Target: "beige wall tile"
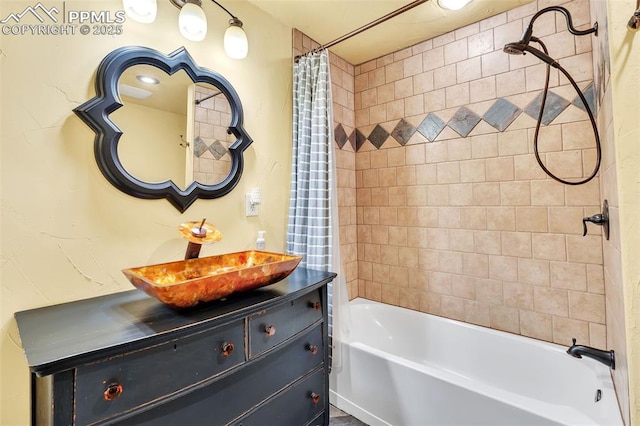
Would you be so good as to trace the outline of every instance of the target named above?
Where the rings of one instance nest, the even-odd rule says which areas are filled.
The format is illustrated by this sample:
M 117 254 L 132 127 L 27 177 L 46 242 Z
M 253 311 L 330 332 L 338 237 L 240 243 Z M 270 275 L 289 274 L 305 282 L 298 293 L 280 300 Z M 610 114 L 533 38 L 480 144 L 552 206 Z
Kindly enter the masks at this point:
M 444 54 L 445 64 L 451 64 L 463 61 L 468 58 L 467 45 L 467 41 L 466 39 L 467 38 L 451 42 L 444 45 Z
M 600 264 L 603 264 L 602 247 L 602 236 L 588 235 L 584 237 L 570 235 L 572 236 L 567 236 L 567 246 L 568 260 L 571 262 L 576 262 Z
M 517 181 L 513 182 L 500 182 L 500 198 L 502 206 L 527 206 L 531 204 L 530 185 L 528 181 Z
M 605 295 L 592 294 L 581 292 L 569 291 L 569 316 L 572 318 L 601 324 L 605 324 Z
M 519 309 L 498 305 L 491 305 L 491 328 L 518 334 L 520 333 Z
M 548 228 L 548 216 L 546 207 L 516 207 L 516 231 L 542 232 L 547 232 Z
M 564 188 L 561 183 L 549 179 L 545 180 L 537 180 L 531 181 L 531 205 L 548 206 L 561 206 L 565 204 L 564 195 Z M 550 222 L 550 228 L 552 227 Z
M 402 62 L 395 62 L 385 66 L 385 82 L 388 83 L 396 81 L 402 79 L 404 76 L 404 70 Z
M 491 323 L 490 309 L 490 305 L 488 304 L 470 300 L 464 300 L 465 319 L 465 323 L 466 322 L 482 326 L 489 327 Z
M 521 154 L 525 154 L 529 152 L 528 133 L 526 129 L 522 129 L 518 130 L 507 130 L 497 135 L 498 141 L 498 151 L 500 156 L 516 155 Z
M 473 205 L 473 188 L 472 184 L 452 184 L 448 185 L 449 195 L 449 204 L 453 206 L 469 206 Z M 472 226 L 481 226 L 483 227 L 478 229 L 486 229 L 486 216 L 484 226 L 475 222 L 475 225 L 469 225 Z
M 529 310 L 533 310 L 533 290 L 532 286 L 525 284 L 510 282 L 504 282 L 503 285 L 504 305 L 508 307 Z M 522 321 L 521 326 L 522 328 Z
M 451 289 L 452 275 L 447 273 L 439 272 L 431 272 L 429 275 L 429 291 L 440 294 L 449 295 L 451 294 Z
M 568 307 L 568 292 L 565 290 L 556 289 L 547 287 L 534 286 L 533 290 L 534 294 L 534 307 L 536 312 L 566 317 L 568 317 L 569 312 Z
M 444 47 L 440 46 L 427 51 L 422 54 L 423 62 L 423 70 L 425 71 L 434 70 L 442 67 L 445 65 L 444 58 Z
M 496 280 L 509 281 L 513 282 L 517 281 L 517 273 L 518 269 L 517 264 L 517 258 L 504 256 L 489 256 L 489 278 Z
M 440 207 L 438 210 L 438 228 L 460 228 L 460 208 L 456 207 Z
M 475 57 L 461 61 L 456 64 L 457 80 L 458 83 L 469 82 L 481 78 L 481 64 L 480 57 Z M 464 40 L 464 41 L 466 45 L 466 40 Z
M 488 278 L 488 256 L 483 254 L 473 253 L 462 253 L 463 265 L 463 274 L 481 278 Z
M 522 335 L 542 340 L 551 341 L 553 340 L 553 323 L 551 315 L 532 312 L 529 310 L 520 310 L 520 330 Z
M 460 161 L 460 178 L 461 182 L 483 182 L 486 180 L 486 176 L 485 159 L 480 159 L 476 160 Z M 470 144 L 469 147 L 470 152 Z
M 501 50 L 493 52 L 482 55 L 481 59 L 482 77 L 486 77 L 499 74 L 504 73 L 509 71 L 509 55 L 504 54 Z M 498 88 L 498 94 L 500 91 Z M 502 96 L 499 93 L 498 96 Z
M 391 83 L 383 84 L 377 87 L 377 91 L 378 103 L 377 107 L 383 107 L 385 103 L 395 100 L 395 86 L 394 82 L 389 82 Z
M 600 348 L 607 348 L 606 333 L 606 328 L 604 325 L 600 324 L 589 323 L 589 345 L 593 347 Z
M 449 161 L 466 160 L 471 159 L 471 145 L 468 139 L 464 138 L 457 138 L 447 142 L 447 157 Z
M 464 303 L 464 299 L 462 299 L 450 296 L 441 296 L 441 314 L 446 317 L 457 320 L 464 321 L 465 316 Z
M 415 310 L 419 310 L 420 306 L 420 302 L 421 292 L 416 289 L 403 288 L 399 288 L 399 301 L 398 305 L 405 308 Z
M 446 108 L 446 98 L 444 89 L 430 91 L 424 94 L 424 112 L 427 113 L 441 110 Z
M 518 261 L 518 282 L 532 284 L 538 286 L 550 286 L 550 268 L 549 261 L 543 260 L 519 258 Z
M 463 252 L 473 252 L 474 246 L 473 231 L 469 230 L 457 229 L 451 229 L 450 232 L 450 249 L 453 250 Z
M 499 157 L 497 158 L 491 158 L 486 160 L 487 180 L 492 181 L 509 181 L 514 179 L 514 168 L 513 157 Z
M 464 298 L 464 299 L 475 300 L 476 297 L 475 292 L 475 285 L 476 279 L 472 277 L 469 277 L 462 275 L 452 278 L 451 289 L 451 294 L 454 296 Z
M 413 76 L 414 93 L 419 94 L 423 94 L 428 92 L 434 90 L 434 75 L 433 71 L 427 71 Z
M 500 205 L 501 194 L 500 187 L 500 183 L 473 183 L 474 200 L 474 204 L 481 206 L 491 206 Z
M 479 158 L 489 158 L 498 156 L 497 141 L 497 133 L 491 134 L 471 137 L 471 142 L 472 158 L 476 159 Z
M 566 207 L 553 207 L 549 209 L 549 230 L 554 233 L 573 234 L 577 234 L 581 235 L 583 231 L 582 223 L 582 219 L 584 216 L 584 212 L 582 208 Z
M 468 48 L 468 56 L 473 57 L 488 53 L 494 50 L 493 39 L 493 30 L 486 30 L 470 36 L 469 36 L 467 40 Z
M 601 294 L 605 294 L 605 287 L 604 280 L 603 267 L 600 265 L 587 264 L 587 291 L 590 293 Z
M 587 284 L 586 265 L 578 263 L 556 262 L 551 262 L 550 268 L 551 286 L 557 288 L 578 291 L 587 291 Z
M 456 84 L 456 68 L 455 64 L 454 64 L 441 67 L 434 70 L 434 89 L 440 89 L 446 88 Z
M 501 237 L 499 231 L 474 231 L 474 240 L 475 252 L 483 254 L 498 255 L 501 253 Z
M 477 79 L 470 81 L 469 89 L 470 93 L 470 102 L 474 103 L 497 98 L 496 80 L 496 76 L 489 76 L 489 77 Z
M 587 322 L 577 320 L 558 316 L 553 316 L 553 342 L 565 346 L 570 346 L 572 343 L 572 338 L 576 338 L 577 342 L 586 344 L 589 340 L 589 331 Z
M 515 177 L 518 180 L 526 180 L 545 179 L 547 175 L 544 172 L 540 167 L 536 160 L 534 155 L 519 155 L 514 157 Z
M 524 257 L 532 257 L 532 238 L 530 233 L 524 232 L 507 232 L 503 231 L 501 234 L 502 244 L 502 254 L 507 256 Z
M 487 207 L 487 229 L 493 230 L 510 231 L 516 231 L 515 208 L 511 207 Z
M 418 55 L 414 56 L 412 55 L 403 60 L 403 72 L 405 77 L 413 76 L 419 74 L 423 72 L 423 64 L 422 55 Z
M 532 237 L 533 253 L 533 257 L 537 259 L 542 259 L 563 261 L 567 259 L 566 252 L 566 239 L 564 235 L 552 234 L 533 234 Z
M 408 77 L 394 82 L 394 99 L 400 99 L 405 98 L 414 95 L 413 88 L 413 78 Z
M 525 92 L 526 88 L 525 81 L 525 69 L 517 69 L 512 71 L 499 74 L 495 76 L 496 80 L 496 93 L 497 97 L 506 97 Z

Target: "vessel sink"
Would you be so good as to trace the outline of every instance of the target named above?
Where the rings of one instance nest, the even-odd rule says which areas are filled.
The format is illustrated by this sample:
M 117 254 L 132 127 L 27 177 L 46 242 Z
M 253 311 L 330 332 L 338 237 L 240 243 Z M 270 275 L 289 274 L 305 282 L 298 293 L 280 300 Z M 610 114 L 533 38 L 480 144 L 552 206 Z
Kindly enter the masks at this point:
M 167 305 L 178 308 L 192 307 L 201 302 L 217 300 L 233 293 L 247 291 L 278 282 L 288 276 L 298 265 L 302 258 L 298 256 L 252 250 L 146 266 L 125 269 L 121 270 L 134 286 Z

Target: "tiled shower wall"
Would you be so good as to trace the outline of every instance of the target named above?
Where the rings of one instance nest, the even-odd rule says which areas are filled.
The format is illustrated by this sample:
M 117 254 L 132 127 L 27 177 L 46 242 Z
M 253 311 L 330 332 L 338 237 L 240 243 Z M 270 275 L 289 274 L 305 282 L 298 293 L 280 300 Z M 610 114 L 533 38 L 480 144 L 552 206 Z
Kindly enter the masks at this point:
M 214 184 L 223 181 L 230 171 L 231 158 L 227 150 L 236 137 L 227 133 L 228 126 L 231 121 L 231 110 L 228 100 L 219 91 L 195 85 L 195 100 L 207 99 L 195 105 L 195 118 L 193 160 L 194 180 L 206 184 Z
M 533 136 L 546 69 L 533 55 L 510 56 L 501 51 L 505 43 L 518 40 L 533 14 L 550 2 L 534 2 L 355 67 L 356 158 L 359 296 L 510 332 L 567 345 L 573 336 L 580 342 L 605 348 L 605 308 L 601 230 L 591 225 L 587 237 L 582 237 L 582 218 L 600 212 L 599 178 L 581 186 L 565 186 L 548 178 L 536 163 L 533 151 Z M 574 179 L 590 175 L 595 163 L 594 137 L 583 105 L 565 78 L 552 69 L 550 91 L 540 136 L 540 154 L 547 167 L 564 178 Z M 552 55 L 575 77 L 588 100 L 593 101 L 591 36 L 575 38 L 567 31 L 563 15 L 550 13 L 537 19 L 533 32 L 547 44 Z M 553 2 L 569 9 L 576 27 L 590 27 L 589 1 Z
M 591 26 L 588 0 L 535 2 L 354 67 L 354 81 L 350 81 L 351 65 L 331 54 L 340 212 L 341 247 L 352 298 L 357 296 L 566 345 L 571 343 L 571 338 L 598 347 L 606 347 L 604 286 L 601 229 L 590 224 L 588 236 L 582 237 L 582 218 L 600 212 L 599 177 L 582 186 L 565 186 L 547 177 L 536 163 L 533 151 L 533 136 L 546 68 L 533 55 L 509 56 L 501 51 L 505 43 L 518 40 L 534 12 L 553 3 L 569 8 L 575 26 L 581 29 Z M 556 70 L 551 70 L 551 88 L 541 130 L 539 147 L 544 164 L 563 178 L 574 179 L 590 175 L 595 163 L 594 137 L 584 108 L 566 79 Z M 591 37 L 573 37 L 567 30 L 563 16 L 549 12 L 536 21 L 534 33 L 548 45 L 551 54 L 573 75 L 592 107 L 594 98 Z M 295 55 L 318 46 L 299 32 L 294 32 Z M 349 109 L 352 92 L 355 118 Z

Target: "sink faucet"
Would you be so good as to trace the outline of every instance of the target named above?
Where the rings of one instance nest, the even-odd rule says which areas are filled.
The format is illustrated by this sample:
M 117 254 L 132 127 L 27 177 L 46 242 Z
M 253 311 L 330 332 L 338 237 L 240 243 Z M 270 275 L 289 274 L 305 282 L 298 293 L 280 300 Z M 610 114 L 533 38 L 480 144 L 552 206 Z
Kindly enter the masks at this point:
M 567 353 L 572 356 L 577 358 L 581 358 L 584 356 L 594 359 L 606 365 L 612 369 L 615 369 L 615 361 L 614 350 L 607 351 L 594 348 L 587 346 L 580 345 L 576 345 L 576 339 L 572 338 L 573 345 L 567 349 Z
M 183 223 L 180 227 L 180 231 L 183 237 L 189 241 L 185 255 L 185 260 L 198 258 L 202 244 L 204 243 L 215 242 L 220 240 L 222 236 L 221 232 L 212 225 L 205 223 L 206 219 L 205 217 L 200 223 L 196 222 L 191 222 Z

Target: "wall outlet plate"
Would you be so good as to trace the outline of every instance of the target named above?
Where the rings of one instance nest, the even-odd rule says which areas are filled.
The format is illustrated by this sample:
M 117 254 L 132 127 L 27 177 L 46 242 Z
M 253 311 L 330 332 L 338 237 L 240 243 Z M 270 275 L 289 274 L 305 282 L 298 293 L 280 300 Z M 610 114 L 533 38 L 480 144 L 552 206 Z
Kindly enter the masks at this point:
M 252 199 L 251 194 L 247 194 L 245 198 L 246 202 L 246 215 L 247 217 L 254 216 L 258 216 L 258 208 L 259 204 L 255 203 L 252 203 Z

